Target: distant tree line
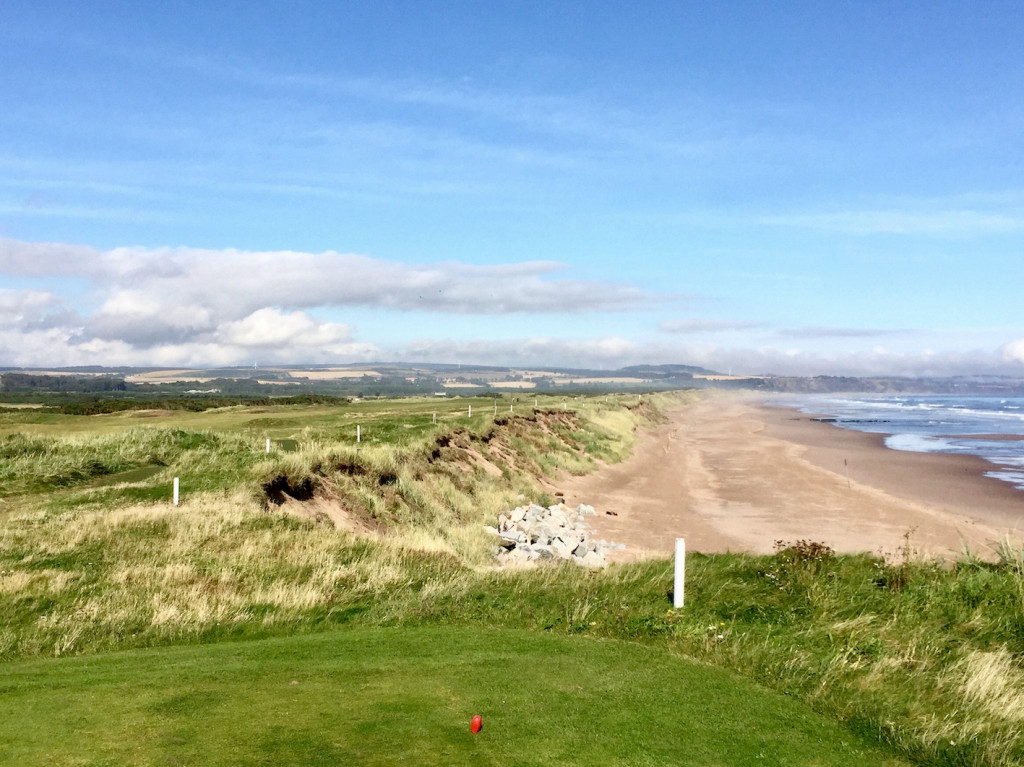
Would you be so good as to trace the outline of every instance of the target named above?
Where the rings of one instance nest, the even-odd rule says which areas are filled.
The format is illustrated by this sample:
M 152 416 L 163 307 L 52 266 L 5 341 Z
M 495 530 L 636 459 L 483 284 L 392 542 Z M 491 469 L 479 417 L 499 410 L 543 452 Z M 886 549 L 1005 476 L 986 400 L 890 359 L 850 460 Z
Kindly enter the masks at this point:
M 4 373 L 0 378 L 0 392 L 54 392 L 61 393 L 84 392 L 102 392 L 127 391 L 127 385 L 123 378 L 108 376 L 54 376 L 42 374 Z
M 201 412 L 209 409 L 236 406 L 305 405 L 323 404 L 341 406 L 349 404 L 350 400 L 346 398 L 314 394 L 270 398 L 236 397 L 199 397 L 154 399 L 150 398 L 110 398 L 76 399 L 55 404 L 56 409 L 63 413 L 71 415 L 95 415 L 134 410 L 173 410 Z

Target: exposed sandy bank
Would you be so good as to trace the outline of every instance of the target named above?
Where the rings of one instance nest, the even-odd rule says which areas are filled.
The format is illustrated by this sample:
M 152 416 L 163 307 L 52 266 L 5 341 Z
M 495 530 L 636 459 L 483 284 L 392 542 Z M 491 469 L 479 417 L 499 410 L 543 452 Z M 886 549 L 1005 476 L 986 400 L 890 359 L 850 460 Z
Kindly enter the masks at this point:
M 790 409 L 761 406 L 754 399 L 722 396 L 710 398 L 673 411 L 670 422 L 643 435 L 629 460 L 584 477 L 567 478 L 559 485 L 569 503 L 590 503 L 600 512 L 593 524 L 597 537 L 626 543 L 628 549 L 613 556 L 619 560 L 672 553 L 676 536 L 686 538 L 688 550 L 709 552 L 738 551 L 769 553 L 777 540 L 814 539 L 843 552 L 870 551 L 895 556 L 909 530 L 914 549 L 937 556 L 957 555 L 965 543 L 978 553 L 1009 533 L 1016 536 L 1024 522 L 1024 494 L 1005 483 L 982 475 L 993 466 L 972 457 L 902 452 L 885 448 L 882 437 L 840 429 Z

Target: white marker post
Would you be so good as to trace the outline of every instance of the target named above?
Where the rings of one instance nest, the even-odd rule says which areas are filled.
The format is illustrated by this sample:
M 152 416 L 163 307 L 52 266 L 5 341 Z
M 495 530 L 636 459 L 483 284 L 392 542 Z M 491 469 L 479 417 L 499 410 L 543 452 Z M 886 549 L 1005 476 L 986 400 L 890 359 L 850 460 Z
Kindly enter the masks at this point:
M 469 405 L 468 410 L 468 415 L 471 419 L 472 413 L 472 407 L 473 406 Z
M 536 397 L 535 400 L 535 408 L 538 407 L 539 400 Z
M 179 478 L 175 477 L 173 480 L 173 505 L 175 506 L 179 505 Z
M 271 447 L 271 442 L 270 438 L 266 438 L 266 453 L 270 453 Z
M 685 542 L 683 538 L 677 538 L 675 552 L 675 570 L 673 596 L 673 605 L 674 609 L 681 609 L 684 605 L 685 569 Z
M 510 404 L 510 408 L 509 412 L 511 413 L 515 412 L 513 410 L 513 406 L 514 405 Z
M 435 426 L 437 422 L 436 413 L 437 412 L 433 413 L 433 417 L 432 421 Z
M 357 443 L 361 443 L 361 426 L 357 424 Z

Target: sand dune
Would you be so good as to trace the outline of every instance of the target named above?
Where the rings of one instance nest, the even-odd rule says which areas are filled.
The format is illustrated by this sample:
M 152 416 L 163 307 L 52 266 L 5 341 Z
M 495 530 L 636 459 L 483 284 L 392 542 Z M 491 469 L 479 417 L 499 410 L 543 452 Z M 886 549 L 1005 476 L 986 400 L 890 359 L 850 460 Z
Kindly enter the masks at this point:
M 594 525 L 596 536 L 628 544 L 618 559 L 671 554 L 676 536 L 686 538 L 688 550 L 711 552 L 733 551 L 770 552 L 778 540 L 814 539 L 844 552 L 869 551 L 895 558 L 907 535 L 915 550 L 938 556 L 956 556 L 965 544 L 980 554 L 1005 535 L 1017 535 L 1024 521 L 1024 494 L 1006 483 L 982 475 L 992 465 L 971 457 L 902 452 L 885 448 L 881 436 L 853 432 L 815 421 L 794 410 L 762 406 L 748 397 L 713 397 L 673 411 L 670 422 L 644 435 L 629 459 L 588 476 L 568 478 L 559 485 L 569 502 L 594 504 L 600 514 Z

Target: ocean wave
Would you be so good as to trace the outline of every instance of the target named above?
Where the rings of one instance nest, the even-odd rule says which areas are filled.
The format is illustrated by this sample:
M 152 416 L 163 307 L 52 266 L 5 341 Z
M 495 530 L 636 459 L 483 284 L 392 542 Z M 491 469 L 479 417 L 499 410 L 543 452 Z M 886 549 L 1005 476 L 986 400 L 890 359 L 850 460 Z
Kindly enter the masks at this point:
M 985 476 L 993 478 L 1013 484 L 1017 489 L 1024 490 L 1024 473 L 1012 471 L 993 471 L 985 473 Z
M 886 437 L 885 445 L 891 449 L 912 452 L 947 452 L 957 449 L 955 445 L 947 439 L 910 433 L 898 433 Z
M 866 396 L 862 397 L 846 396 L 808 396 L 791 399 L 788 403 L 806 413 L 831 416 L 827 419 L 839 428 L 885 435 L 885 445 L 891 449 L 909 452 L 972 455 L 983 458 L 995 466 L 989 475 L 1024 489 L 1024 441 L 968 438 L 978 435 L 1024 435 L 1024 398 L 1016 397 L 895 396 Z

